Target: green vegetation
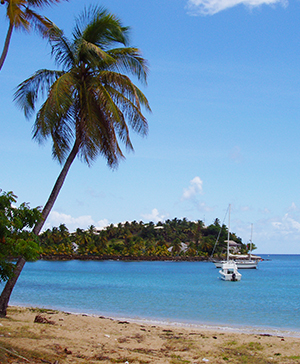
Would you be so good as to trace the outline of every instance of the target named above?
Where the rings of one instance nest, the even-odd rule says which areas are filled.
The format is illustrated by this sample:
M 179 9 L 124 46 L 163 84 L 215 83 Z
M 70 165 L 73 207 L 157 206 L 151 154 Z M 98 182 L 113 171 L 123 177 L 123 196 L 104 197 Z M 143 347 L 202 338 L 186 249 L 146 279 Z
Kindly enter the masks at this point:
M 5 281 L 12 277 L 15 265 L 13 261 L 9 258 L 14 258 L 16 259 L 22 256 L 27 260 L 33 260 L 38 258 L 40 251 L 37 237 L 27 229 L 31 229 L 40 218 L 41 214 L 37 208 L 31 209 L 28 204 L 22 203 L 18 208 L 13 206 L 16 202 L 16 196 L 11 192 L 2 192 L 0 191 L 0 281 Z
M 94 226 L 90 226 L 88 230 L 77 229 L 74 233 L 70 233 L 64 224 L 42 233 L 39 237 L 43 257 L 50 257 L 60 259 L 72 257 L 73 258 L 84 258 L 91 259 L 98 257 L 105 258 L 150 259 L 161 259 L 170 257 L 207 259 L 211 254 L 217 238 L 220 232 L 219 242 L 215 249 L 215 256 L 222 256 L 226 251 L 227 228 L 225 225 L 221 226 L 217 218 L 213 224 L 206 227 L 202 221 L 191 222 L 184 218 L 182 220 L 176 218 L 169 220 L 155 224 L 153 222 L 147 223 L 133 221 L 122 224 L 114 225 L 113 224 L 101 230 L 97 230 Z M 230 239 L 240 244 L 240 253 L 248 253 L 247 245 L 243 244 L 240 238 L 231 232 Z
M 41 214 L 38 208 L 31 209 L 28 204 L 22 203 L 19 208 L 12 206 L 17 201 L 16 196 L 11 192 L 2 192 L 0 189 L 0 281 L 7 281 L 6 285 L 1 294 L 0 299 L 0 316 L 6 316 L 6 312 L 11 293 L 24 265 L 27 260 L 33 260 L 39 257 L 40 250 L 37 236 L 30 231 L 36 223 L 41 219 Z

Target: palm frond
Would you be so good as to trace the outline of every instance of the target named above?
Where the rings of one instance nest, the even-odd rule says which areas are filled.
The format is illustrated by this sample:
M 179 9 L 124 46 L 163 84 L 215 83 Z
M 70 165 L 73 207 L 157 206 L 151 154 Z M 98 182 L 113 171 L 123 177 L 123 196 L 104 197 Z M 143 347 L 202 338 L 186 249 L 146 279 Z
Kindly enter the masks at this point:
M 30 29 L 30 24 L 27 19 L 26 14 L 23 10 L 24 9 L 24 10 L 27 8 L 24 8 L 26 2 L 25 0 L 18 1 L 20 2 L 10 1 L 8 2 L 7 11 L 7 16 L 11 24 L 13 24 L 16 29 L 23 29 L 27 31 Z
M 39 33 L 43 37 L 49 37 L 49 32 L 54 26 L 54 25 L 49 19 L 44 17 L 27 7 L 24 12 L 24 17 L 30 26 L 30 29 L 33 29 Z
M 108 89 L 113 96 L 114 102 L 117 104 L 122 114 L 134 131 L 142 135 L 147 135 L 148 131 L 148 124 L 146 119 L 143 115 L 140 108 L 133 102 L 122 93 L 115 89 Z
M 116 17 L 108 12 L 105 8 L 97 6 L 90 6 L 87 8 L 85 8 L 81 15 L 76 19 L 76 24 L 75 29 L 73 35 L 75 39 L 82 38 L 89 42 L 94 44 L 106 50 L 109 46 L 111 47 L 113 43 L 119 43 L 125 45 L 128 43 L 128 34 L 129 28 L 122 26 L 121 21 Z
M 27 2 L 29 6 L 38 7 L 42 7 L 49 6 L 53 4 L 59 3 L 62 1 L 60 0 L 27 0 Z M 64 0 L 67 1 L 69 0 Z
M 126 72 L 138 77 L 139 80 L 147 84 L 147 77 L 149 70 L 146 60 L 142 57 L 140 51 L 136 48 L 128 47 L 126 48 L 116 48 L 110 50 L 106 52 L 113 57 L 116 61 L 114 67 L 118 68 L 119 72 Z
M 74 80 L 71 73 L 65 73 L 58 79 L 54 83 L 49 91 L 48 96 L 37 115 L 34 127 L 34 139 L 41 142 L 51 136 L 53 145 L 52 151 L 53 158 L 57 159 L 61 163 L 65 160 L 66 154 L 70 149 L 70 145 L 74 138 L 74 127 L 75 123 L 74 112 Z
M 51 86 L 55 80 L 59 78 L 63 73 L 62 71 L 56 71 L 44 69 L 38 71 L 32 76 L 23 82 L 18 86 L 14 95 L 14 100 L 17 104 L 24 112 L 26 118 L 29 118 L 34 113 L 35 109 L 35 104 L 39 97 L 43 97 L 48 91 Z
M 74 64 L 75 60 L 74 51 L 74 47 L 72 43 L 64 36 L 63 32 L 55 32 L 51 35 L 50 42 L 52 49 L 51 53 L 54 57 L 57 64 L 62 66 L 64 69 L 69 70 Z
M 151 112 L 151 109 L 149 105 L 148 101 L 146 97 L 139 88 L 134 85 L 128 76 L 116 72 L 106 71 L 102 71 L 101 74 L 101 79 L 104 84 L 114 88 L 124 95 L 134 103 L 136 107 L 141 108 L 141 105 L 146 108 L 147 111 Z
M 100 62 L 102 62 L 107 65 L 115 63 L 115 59 L 108 54 L 99 47 L 92 43 L 88 42 L 84 39 L 82 39 L 76 44 L 77 52 L 77 58 L 79 62 L 86 64 L 92 69 L 96 67 L 99 63 Z
M 120 159 L 124 158 L 124 156 L 119 145 L 115 127 L 116 122 L 124 125 L 124 136 L 129 137 L 129 133 L 126 123 L 124 123 L 123 116 L 104 87 L 101 91 L 95 89 L 94 78 L 91 78 L 87 83 L 81 95 L 79 108 L 80 112 L 76 129 L 81 141 L 80 156 L 88 165 L 100 154 L 104 156 L 107 160 L 108 165 L 113 168 L 117 166 Z M 131 146 L 130 138 L 126 143 Z

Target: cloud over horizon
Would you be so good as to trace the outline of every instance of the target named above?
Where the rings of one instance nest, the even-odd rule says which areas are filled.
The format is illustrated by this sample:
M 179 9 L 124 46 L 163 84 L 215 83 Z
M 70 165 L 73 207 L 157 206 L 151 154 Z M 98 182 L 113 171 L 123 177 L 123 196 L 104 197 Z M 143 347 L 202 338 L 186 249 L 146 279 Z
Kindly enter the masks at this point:
M 93 225 L 98 229 L 108 226 L 111 223 L 106 219 L 100 220 L 96 223 L 90 215 L 85 215 L 77 217 L 73 217 L 69 215 L 55 211 L 51 211 L 51 212 L 43 228 L 43 231 L 48 229 L 52 229 L 53 227 L 57 227 L 61 224 L 65 224 L 70 232 L 75 231 L 77 228 L 86 229 L 90 226 Z
M 242 4 L 250 9 L 264 5 L 269 5 L 271 6 L 279 3 L 285 8 L 288 4 L 288 0 L 188 0 L 186 7 L 188 14 L 193 16 L 202 15 L 213 15 L 219 12 Z
M 185 188 L 181 199 L 186 200 L 193 198 L 198 194 L 202 194 L 203 190 L 202 185 L 203 185 L 203 181 L 199 178 L 201 177 L 195 176 L 190 182 L 190 184 L 188 188 Z
M 159 221 L 163 222 L 166 218 L 168 216 L 160 214 L 157 208 L 153 208 L 150 214 L 142 214 L 142 217 L 147 220 L 150 221 L 155 222 L 153 223 L 158 223 Z

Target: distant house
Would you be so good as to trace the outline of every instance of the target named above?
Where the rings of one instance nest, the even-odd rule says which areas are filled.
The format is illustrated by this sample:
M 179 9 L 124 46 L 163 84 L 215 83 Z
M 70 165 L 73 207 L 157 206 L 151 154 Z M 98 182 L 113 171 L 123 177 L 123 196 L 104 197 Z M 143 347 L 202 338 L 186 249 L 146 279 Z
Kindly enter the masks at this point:
M 229 240 L 229 247 L 229 251 L 234 254 L 238 253 L 240 250 L 241 244 L 236 242 L 232 240 Z M 228 240 L 225 240 L 225 241 L 227 244 Z
M 77 245 L 74 241 L 72 244 L 73 250 L 75 252 L 77 252 L 79 245 L 78 247 L 78 243 Z
M 180 252 L 184 252 L 185 253 L 188 249 L 188 245 L 185 243 L 181 242 L 180 245 L 181 245 L 181 249 Z M 172 252 L 173 247 L 171 247 L 167 249 L 169 252 Z

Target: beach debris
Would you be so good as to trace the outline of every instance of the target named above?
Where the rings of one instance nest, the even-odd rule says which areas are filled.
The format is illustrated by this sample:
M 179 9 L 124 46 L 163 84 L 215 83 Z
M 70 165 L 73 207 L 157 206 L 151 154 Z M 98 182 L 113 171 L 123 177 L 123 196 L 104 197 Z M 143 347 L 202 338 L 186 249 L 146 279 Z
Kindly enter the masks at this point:
M 46 317 L 41 316 L 43 315 L 37 315 L 34 320 L 34 323 L 36 323 L 49 324 L 54 325 L 55 323 L 55 322 L 46 318 Z
M 18 354 L 15 350 L 13 351 L 7 349 L 1 346 L 0 345 L 0 349 L 10 354 L 11 355 L 23 360 L 30 363 L 30 361 L 26 358 L 25 357 Z
M 207 362 L 209 362 L 209 359 L 205 358 L 203 358 L 202 361 Z
M 129 338 L 127 337 L 121 337 L 116 340 L 120 343 L 122 343 L 129 342 Z
M 65 347 L 64 352 L 68 355 L 72 354 L 72 351 L 71 351 L 66 348 Z
M 100 361 L 109 360 L 110 360 L 110 357 L 102 355 L 101 353 L 100 355 L 96 356 L 95 359 Z
M 217 337 L 215 336 L 213 336 L 213 339 L 217 339 Z
M 129 364 L 129 362 L 127 361 L 123 364 Z
M 110 335 L 107 334 L 103 335 L 108 338 L 110 338 Z

